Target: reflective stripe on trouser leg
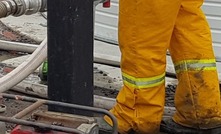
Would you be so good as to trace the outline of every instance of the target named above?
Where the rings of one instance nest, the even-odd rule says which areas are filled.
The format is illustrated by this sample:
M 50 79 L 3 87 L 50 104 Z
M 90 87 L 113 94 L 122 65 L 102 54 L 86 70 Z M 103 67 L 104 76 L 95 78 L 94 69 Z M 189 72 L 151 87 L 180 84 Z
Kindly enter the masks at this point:
M 199 71 L 212 70 L 216 70 L 216 63 L 215 59 L 204 59 L 199 60 L 188 60 L 180 61 L 174 64 L 176 73 L 178 73 L 186 71 Z
M 125 132 L 132 128 L 140 134 L 144 133 L 147 134 L 152 134 L 157 133 L 163 113 L 165 96 L 165 87 L 163 78 L 158 77 L 165 73 L 166 59 L 166 52 L 169 44 L 173 29 L 180 5 L 180 0 L 120 0 L 119 17 L 119 44 L 122 56 L 121 63 L 121 68 L 123 73 L 124 85 L 117 98 L 117 105 L 111 110 L 118 119 L 119 127 L 119 132 Z M 158 76 L 157 80 L 150 80 Z M 129 78 L 125 75 L 131 76 Z
M 121 73 L 123 74 L 122 76 L 124 84 L 124 85 L 128 85 L 126 86 L 132 87 L 137 89 L 141 89 L 153 87 L 160 85 L 163 83 L 164 83 L 165 79 L 165 73 L 162 74 L 154 77 L 148 78 L 136 78 L 125 73 Z
M 158 129 L 159 121 L 161 121 L 161 118 L 164 106 L 165 86 L 165 73 L 164 73 L 160 75 L 148 78 L 134 78 L 133 76 L 129 76 L 128 74 L 123 73 L 124 85 L 117 97 L 117 103 L 115 107 L 110 111 L 117 117 L 121 134 L 125 134 L 132 129 L 136 131 L 141 134 L 143 133 L 152 134 L 158 133 Z M 106 118 L 109 123 L 110 119 Z M 122 128 L 126 128 L 123 131 Z M 143 132 L 146 131 L 148 132 Z
M 221 109 L 220 96 L 218 76 L 217 75 L 215 59 L 212 47 L 211 35 L 209 27 L 204 15 L 199 7 L 202 5 L 202 0 L 188 1 L 190 0 L 183 0 L 181 6 L 176 23 L 171 41 L 170 52 L 173 59 L 179 82 L 176 92 L 175 99 L 175 104 L 177 111 L 173 118 L 175 122 L 176 122 L 185 126 L 199 128 L 212 128 L 221 125 Z

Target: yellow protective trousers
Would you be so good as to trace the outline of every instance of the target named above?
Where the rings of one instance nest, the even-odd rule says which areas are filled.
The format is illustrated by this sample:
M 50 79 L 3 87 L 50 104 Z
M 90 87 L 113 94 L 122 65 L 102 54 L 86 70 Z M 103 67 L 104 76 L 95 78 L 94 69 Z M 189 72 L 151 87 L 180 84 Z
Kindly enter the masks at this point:
M 117 103 L 111 111 L 117 118 L 119 125 L 118 129 L 121 134 L 126 133 L 132 129 L 140 134 L 151 134 L 158 133 L 159 127 L 161 121 L 164 108 L 165 98 L 165 81 L 166 53 L 169 48 L 169 50 L 175 66 L 179 82 L 175 96 L 175 104 L 177 111 L 173 118 L 175 122 L 182 125 L 195 128 L 202 128 L 204 129 L 216 127 L 221 125 L 221 106 L 217 72 L 215 59 L 212 47 L 211 35 L 209 27 L 201 8 L 203 0 L 120 0 L 119 17 L 119 44 L 122 55 L 121 64 L 124 85 L 117 97 Z

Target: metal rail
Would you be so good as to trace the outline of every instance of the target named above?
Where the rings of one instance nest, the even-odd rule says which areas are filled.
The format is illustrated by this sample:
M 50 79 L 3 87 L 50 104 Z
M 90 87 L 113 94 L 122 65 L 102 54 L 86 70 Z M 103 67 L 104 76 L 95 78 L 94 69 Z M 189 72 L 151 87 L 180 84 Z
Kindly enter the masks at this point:
M 76 129 L 65 127 L 58 126 L 54 125 L 50 125 L 42 123 L 28 121 L 20 119 L 17 119 L 9 117 L 0 116 L 0 120 L 4 122 L 7 122 L 17 124 L 28 126 L 35 127 L 43 128 L 52 130 L 64 132 L 70 133 L 85 134 L 81 131 Z
M 31 110 L 29 111 L 33 111 L 35 108 L 39 108 L 35 105 L 41 106 L 41 104 L 58 106 L 59 107 L 73 108 L 76 109 L 88 111 L 95 113 L 103 114 L 109 116 L 112 121 L 113 125 L 113 129 L 112 133 L 114 134 L 118 134 L 117 127 L 118 126 L 116 118 L 108 111 L 104 109 L 86 106 L 79 105 L 66 103 L 62 102 L 52 101 L 43 99 L 39 99 L 31 97 L 22 96 L 18 95 L 14 95 L 3 93 L 2 94 L 3 98 L 12 99 L 17 100 L 30 102 L 34 103 L 39 102 L 36 104 L 31 105 Z M 76 129 L 65 127 L 58 126 L 54 125 L 50 125 L 42 123 L 32 122 L 33 121 L 28 121 L 21 119 L 16 119 L 13 117 L 8 117 L 0 116 L 0 121 L 8 122 L 18 124 L 34 127 L 46 128 L 48 129 L 65 132 L 69 132 L 75 133 L 82 134 L 82 132 Z M 26 111 L 28 110 L 26 109 L 24 110 L 27 112 L 22 111 L 17 114 L 16 113 L 17 117 L 21 117 L 25 115 L 24 113 L 30 113 Z

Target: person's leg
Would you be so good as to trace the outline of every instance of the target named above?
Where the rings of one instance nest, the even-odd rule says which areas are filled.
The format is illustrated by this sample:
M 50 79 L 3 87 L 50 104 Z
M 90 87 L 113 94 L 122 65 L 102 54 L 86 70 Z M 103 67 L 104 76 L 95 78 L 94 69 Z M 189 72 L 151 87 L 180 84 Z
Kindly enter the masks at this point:
M 118 118 L 119 128 L 119 132 L 125 133 L 132 129 L 138 133 L 153 134 L 158 132 L 159 127 L 162 117 L 164 107 L 165 93 L 165 85 L 164 81 L 166 61 L 166 52 L 169 45 L 174 25 L 180 6 L 180 0 L 120 0 L 119 23 L 119 43 L 122 54 L 121 65 L 124 85 L 117 98 L 117 105 L 110 111 Z
M 210 29 L 206 20 L 205 16 L 200 8 L 203 3 L 203 0 L 182 0 L 181 7 L 178 15 L 173 34 L 170 47 L 170 52 L 172 57 L 179 82 L 176 90 L 175 99 L 175 104 L 177 111 L 172 119 L 179 124 L 188 127 L 200 129 L 207 129 L 214 128 L 221 125 L 221 106 L 219 84 L 216 67 L 216 63 L 213 51 L 212 44 Z

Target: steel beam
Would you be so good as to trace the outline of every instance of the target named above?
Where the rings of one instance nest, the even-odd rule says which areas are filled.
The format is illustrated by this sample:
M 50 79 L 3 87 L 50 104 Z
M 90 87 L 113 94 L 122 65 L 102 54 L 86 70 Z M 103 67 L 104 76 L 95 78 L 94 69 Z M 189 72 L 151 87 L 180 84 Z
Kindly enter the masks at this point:
M 94 9 L 93 0 L 47 0 L 48 12 L 48 96 L 50 100 L 59 101 L 88 106 L 93 106 L 93 39 L 94 41 L 93 33 L 94 35 L 93 26 L 93 17 Z M 73 109 L 67 109 L 54 107 L 50 106 L 48 110 L 70 113 L 87 114 L 83 111 L 77 111 Z

